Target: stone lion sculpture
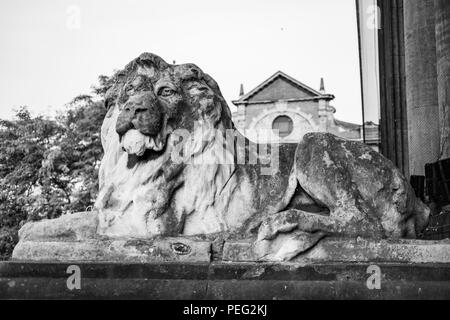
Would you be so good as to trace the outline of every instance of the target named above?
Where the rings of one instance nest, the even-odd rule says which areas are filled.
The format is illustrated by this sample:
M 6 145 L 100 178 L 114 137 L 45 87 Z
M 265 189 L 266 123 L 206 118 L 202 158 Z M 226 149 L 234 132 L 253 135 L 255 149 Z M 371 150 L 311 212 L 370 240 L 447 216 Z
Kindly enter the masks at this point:
M 282 239 L 277 258 L 288 260 L 316 245 L 324 236 L 383 239 L 415 238 L 427 225 L 429 210 L 415 195 L 407 180 L 391 162 L 364 144 L 345 140 L 326 133 L 308 133 L 298 144 L 258 145 L 246 139 L 234 127 L 229 109 L 215 81 L 194 64 L 170 65 L 154 54 L 144 53 L 115 75 L 115 82 L 107 92 L 105 104 L 108 109 L 101 131 L 102 141 L 105 153 L 100 170 L 100 189 L 94 212 L 86 216 L 70 215 L 54 220 L 26 224 L 20 232 L 21 241 L 50 237 L 57 239 L 68 235 L 77 239 L 151 239 L 161 237 L 198 237 L 202 239 L 249 239 L 260 245 L 261 257 L 268 243 Z M 24 249 L 16 249 L 16 258 L 27 258 Z

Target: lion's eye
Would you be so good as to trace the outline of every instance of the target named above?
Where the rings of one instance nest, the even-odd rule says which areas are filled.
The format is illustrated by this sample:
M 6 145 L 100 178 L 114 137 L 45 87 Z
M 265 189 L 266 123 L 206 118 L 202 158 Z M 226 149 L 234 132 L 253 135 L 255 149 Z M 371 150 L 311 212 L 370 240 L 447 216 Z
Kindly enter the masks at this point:
M 158 95 L 165 97 L 166 97 L 173 95 L 175 92 L 176 91 L 172 89 L 167 87 L 164 87 L 159 90 Z

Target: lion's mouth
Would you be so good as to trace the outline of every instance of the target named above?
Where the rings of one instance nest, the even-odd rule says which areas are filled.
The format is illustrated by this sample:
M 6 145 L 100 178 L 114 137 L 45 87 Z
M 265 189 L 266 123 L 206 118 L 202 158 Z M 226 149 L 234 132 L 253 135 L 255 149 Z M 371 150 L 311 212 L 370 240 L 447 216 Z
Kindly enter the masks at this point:
M 121 148 L 125 151 L 130 155 L 143 156 L 147 150 L 151 150 L 157 152 L 164 150 L 166 137 L 162 130 L 157 136 L 150 136 L 142 134 L 139 130 L 133 129 L 129 129 L 121 138 Z

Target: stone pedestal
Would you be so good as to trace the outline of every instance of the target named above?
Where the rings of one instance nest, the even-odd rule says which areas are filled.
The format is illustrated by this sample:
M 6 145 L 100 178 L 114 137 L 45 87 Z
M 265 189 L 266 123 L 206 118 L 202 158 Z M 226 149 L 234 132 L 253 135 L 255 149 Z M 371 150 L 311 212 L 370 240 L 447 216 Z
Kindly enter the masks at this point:
M 84 299 L 88 298 L 191 299 L 420 299 L 450 299 L 450 240 L 436 241 L 324 238 L 316 246 L 287 262 L 279 258 L 279 242 L 263 240 L 230 241 L 218 238 L 213 240 L 197 237 L 154 238 L 150 240 L 106 239 L 94 234 L 92 226 L 95 221 L 95 215 L 81 213 L 72 217 L 72 222 L 77 221 L 77 228 L 66 221 L 67 217 L 57 221 L 58 229 L 49 221 L 44 221 L 21 230 L 22 240 L 15 249 L 12 261 L 0 263 L 0 299 Z M 380 285 L 373 286 L 372 277 L 377 277 Z

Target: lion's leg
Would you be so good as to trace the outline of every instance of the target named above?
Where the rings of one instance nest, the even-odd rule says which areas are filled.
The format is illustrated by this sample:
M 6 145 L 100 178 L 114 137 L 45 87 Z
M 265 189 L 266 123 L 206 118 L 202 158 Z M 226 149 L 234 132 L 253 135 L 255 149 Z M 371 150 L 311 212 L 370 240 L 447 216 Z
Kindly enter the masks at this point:
M 379 154 L 363 144 L 344 140 L 329 134 L 306 134 L 296 151 L 295 173 L 300 185 L 315 201 L 329 209 L 332 221 L 341 221 L 346 227 L 339 230 L 342 236 L 359 236 L 378 237 L 384 235 L 387 224 L 396 225 L 396 221 L 400 221 L 402 213 L 398 210 L 392 210 L 389 217 L 384 218 L 385 206 L 393 203 L 393 192 L 394 185 L 393 174 L 395 167 Z
M 337 218 L 324 214 L 307 212 L 302 210 L 294 209 L 290 209 L 269 216 L 264 219 L 261 224 L 258 231 L 258 236 L 254 247 L 259 259 L 273 261 L 288 261 L 312 248 L 323 238 L 327 236 L 345 233 L 349 232 L 348 228 L 349 224 Z
M 347 227 L 346 223 L 342 220 L 325 215 L 315 213 L 311 213 L 295 209 L 291 209 L 289 210 L 270 215 L 261 224 L 258 231 L 258 241 L 275 239 L 279 234 L 292 232 L 292 231 L 297 230 L 313 234 L 317 232 L 322 232 L 329 235 L 342 233 Z
M 329 134 L 314 133 L 305 135 L 296 152 L 295 173 L 300 185 L 314 200 L 328 208 L 330 212 L 330 217 L 345 222 L 347 227 L 341 231 L 343 236 L 383 237 L 392 238 L 408 237 L 413 238 L 427 225 L 429 210 L 421 201 L 416 198 L 409 183 L 392 162 L 362 143 L 345 140 Z
M 365 201 L 354 187 L 345 171 L 335 170 L 334 175 L 335 179 L 327 179 L 324 177 L 320 177 L 320 173 L 316 174 L 306 175 L 302 171 L 297 176 L 300 184 L 306 193 L 310 195 L 319 205 L 328 209 L 328 215 L 314 213 L 300 212 L 295 212 L 301 229 L 307 231 L 315 231 L 320 230 L 330 234 L 350 236 L 372 236 L 378 233 L 382 228 L 378 221 L 370 219 L 369 213 L 371 209 L 366 205 Z M 297 172 L 302 169 L 298 168 Z
M 258 230 L 258 238 L 256 245 L 259 253 L 269 255 L 278 259 L 289 259 L 312 247 L 326 234 L 340 237 L 397 238 L 406 236 L 415 237 L 415 229 L 421 230 L 426 225 L 427 211 L 421 202 L 415 198 L 407 181 L 390 161 L 363 144 L 344 140 L 329 134 L 307 134 L 297 148 L 294 173 L 301 188 L 297 188 L 305 193 L 316 203 L 318 208 L 327 208 L 328 212 L 306 212 L 305 204 L 309 204 L 308 198 L 300 195 L 286 211 L 273 214 L 263 218 Z
M 281 235 L 285 235 L 294 232 L 302 232 L 302 238 L 310 238 L 315 239 L 318 233 L 332 236 L 372 236 L 376 234 L 380 227 L 376 222 L 372 222 L 367 217 L 364 211 L 366 209 L 358 191 L 354 189 L 347 172 L 342 168 L 325 168 L 325 170 L 332 170 L 333 180 L 322 171 L 314 170 L 309 162 L 305 165 L 303 157 L 296 164 L 296 169 L 294 173 L 301 187 L 301 191 L 311 198 L 301 200 L 306 196 L 293 195 L 298 198 L 297 203 L 285 211 L 273 214 L 263 218 L 258 230 L 258 241 L 272 241 Z M 318 212 L 305 211 L 304 201 L 311 207 L 310 199 L 314 201 L 317 208 L 325 208 L 329 210 Z M 306 241 L 312 244 L 314 241 Z
M 261 224 L 258 231 L 258 236 L 254 248 L 259 259 L 273 261 L 288 261 L 312 248 L 325 236 L 337 234 L 348 233 L 348 224 L 338 218 L 334 218 L 327 215 L 316 213 L 312 213 L 296 209 L 290 209 L 285 211 L 273 214 L 265 218 Z

